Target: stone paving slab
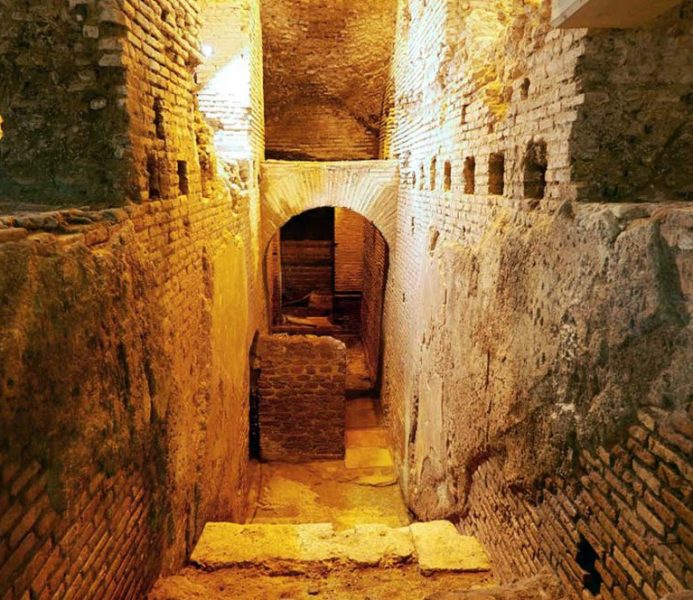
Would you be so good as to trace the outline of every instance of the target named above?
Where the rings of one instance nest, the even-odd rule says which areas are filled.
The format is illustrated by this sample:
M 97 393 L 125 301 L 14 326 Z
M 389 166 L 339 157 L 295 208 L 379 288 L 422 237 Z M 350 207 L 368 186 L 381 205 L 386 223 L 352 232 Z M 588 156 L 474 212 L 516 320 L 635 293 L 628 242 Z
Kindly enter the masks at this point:
M 331 524 L 255 524 L 207 523 L 191 557 L 191 562 L 207 570 L 244 566 L 259 567 L 271 572 L 286 572 L 301 566 L 306 567 L 316 563 L 321 564 L 362 567 L 369 566 L 388 566 L 410 561 L 414 555 L 414 546 L 409 528 L 392 528 L 382 525 L 360 525 L 348 530 L 336 532 Z
M 351 429 L 374 428 L 379 426 L 378 417 L 375 409 L 373 400 L 370 398 L 360 398 L 355 400 L 348 400 L 346 408 L 346 415 L 345 420 L 347 429 Z
M 282 573 L 305 570 L 312 566 L 384 567 L 418 561 L 420 571 L 425 574 L 437 572 L 481 572 L 490 570 L 489 558 L 481 545 L 475 538 L 460 535 L 452 523 L 445 520 L 425 523 L 416 523 L 407 527 L 393 528 L 378 524 L 358 525 L 351 529 L 337 532 L 330 523 L 296 524 L 257 524 L 207 523 L 190 560 L 193 564 L 208 570 L 245 566 L 250 566 L 274 573 Z
M 392 455 L 389 449 L 385 448 L 347 448 L 344 461 L 347 469 L 380 468 L 394 466 Z
M 442 520 L 422 523 L 413 523 L 410 527 L 416 549 L 420 569 L 423 573 L 444 572 L 471 572 L 488 571 L 491 567 L 489 557 L 480 542 L 474 537 L 460 535 L 454 525 L 448 521 Z
M 376 428 L 350 429 L 346 429 L 345 439 L 347 448 L 389 448 L 389 442 L 386 429 L 381 427 Z

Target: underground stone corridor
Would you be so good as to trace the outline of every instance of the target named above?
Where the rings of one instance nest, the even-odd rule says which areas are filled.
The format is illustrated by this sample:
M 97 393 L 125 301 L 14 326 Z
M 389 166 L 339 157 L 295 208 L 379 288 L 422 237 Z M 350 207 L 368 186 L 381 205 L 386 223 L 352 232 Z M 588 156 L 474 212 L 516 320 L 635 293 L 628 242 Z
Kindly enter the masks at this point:
M 0 4 L 0 600 L 167 600 L 233 598 L 544 600 L 691 600 L 693 588 L 693 0 L 30 0 L 3 0 Z
M 350 341 L 347 350 L 343 459 L 294 463 L 278 462 L 256 462 L 251 466 L 250 511 L 245 524 L 208 523 L 190 558 L 192 565 L 179 574 L 159 580 L 148 598 L 172 600 L 203 597 L 254 598 L 349 598 L 382 597 L 407 598 L 445 592 L 452 586 L 483 589 L 494 586 L 488 556 L 476 539 L 460 536 L 451 522 L 443 521 L 410 525 L 410 517 L 402 497 L 377 396 L 360 341 Z

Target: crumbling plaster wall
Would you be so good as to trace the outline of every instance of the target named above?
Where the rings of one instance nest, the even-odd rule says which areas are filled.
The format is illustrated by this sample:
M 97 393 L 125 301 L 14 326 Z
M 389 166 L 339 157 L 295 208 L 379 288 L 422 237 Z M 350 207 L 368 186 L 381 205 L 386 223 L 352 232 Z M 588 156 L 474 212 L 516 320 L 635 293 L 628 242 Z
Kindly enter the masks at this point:
M 395 16 L 395 0 L 335 2 L 331 0 L 316 0 L 309 2 L 294 0 L 274 0 L 262 3 L 267 139 L 268 158 L 296 160 L 350 160 L 376 158 L 384 89 L 392 50 Z
M 572 570 L 580 530 L 599 540 L 600 565 L 618 563 L 627 573 L 623 581 L 610 579 L 604 596 L 638 598 L 687 585 L 684 569 L 669 568 L 663 563 L 690 564 L 690 518 L 675 505 L 690 502 L 691 482 L 686 466 L 690 432 L 677 443 L 663 442 L 669 457 L 647 459 L 654 478 L 670 485 L 670 499 L 645 506 L 643 480 L 627 466 L 590 488 L 580 477 L 604 477 L 595 466 L 599 452 L 612 467 L 621 448 L 633 451 L 626 434 L 639 409 L 652 406 L 659 422 L 674 413 L 685 416 L 692 398 L 691 263 L 691 210 L 683 206 L 579 204 L 572 201 L 585 198 L 586 170 L 579 170 L 592 157 L 575 142 L 596 124 L 587 114 L 604 100 L 583 91 L 584 72 L 598 71 L 610 44 L 639 44 L 640 51 L 668 57 L 659 67 L 675 80 L 690 57 L 660 50 L 668 30 L 690 31 L 689 2 L 648 29 L 633 33 L 550 30 L 548 2 L 400 2 L 388 106 L 383 116 L 381 156 L 400 160 L 396 247 L 392 255 L 386 300 L 383 397 L 407 501 L 419 518 L 451 517 L 491 546 L 500 574 L 507 578 L 547 562 L 563 573 L 571 594 L 581 594 L 580 572 Z M 598 530 L 596 519 L 599 494 L 604 494 L 608 526 L 616 530 L 628 519 L 658 543 L 625 553 L 627 545 Z M 531 144 L 546 143 L 544 198 L 525 198 L 525 155 Z M 575 513 L 548 510 L 549 475 L 564 486 Z M 550 527 L 525 537 L 523 524 L 537 515 L 556 519 L 566 535 L 549 541 Z M 504 154 L 501 192 L 491 187 L 491 154 Z M 645 570 L 669 539 L 675 558 Z M 601 151 L 601 173 L 626 158 Z M 627 517 L 617 503 L 623 489 L 634 489 Z M 659 90 L 662 99 L 681 102 L 677 84 Z M 683 112 L 678 108 L 662 130 L 678 127 Z M 648 82 L 634 59 L 631 77 Z M 539 508 L 534 514 L 517 509 L 522 501 Z M 663 136 L 656 148 L 664 154 L 670 151 Z M 472 173 L 465 169 L 465 159 L 475 158 Z M 669 516 L 647 521 L 654 510 Z M 611 127 L 609 119 L 599 122 L 599 129 Z M 595 46 L 596 37 L 612 42 Z M 668 467 L 677 477 L 666 481 Z

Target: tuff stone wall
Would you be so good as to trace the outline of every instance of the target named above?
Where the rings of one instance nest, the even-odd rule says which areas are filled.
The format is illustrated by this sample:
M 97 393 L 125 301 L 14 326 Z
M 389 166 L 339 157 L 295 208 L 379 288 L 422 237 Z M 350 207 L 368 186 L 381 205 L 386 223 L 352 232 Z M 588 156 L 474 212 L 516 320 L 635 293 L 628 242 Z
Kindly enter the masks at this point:
M 396 0 L 371 1 L 355 0 L 348 3 L 335 3 L 329 0 L 315 0 L 309 3 L 298 0 L 278 0 L 262 3 L 262 20 L 264 47 L 264 75 L 266 104 L 267 148 L 268 158 L 298 160 L 348 160 L 377 158 L 379 126 L 382 107 L 382 92 L 392 51 Z
M 260 454 L 262 459 L 286 462 L 299 462 L 344 457 L 346 363 L 346 347 L 344 343 L 329 337 L 277 335 L 266 335 L 259 338 L 257 355 L 260 438 Z
M 582 589 L 581 574 L 572 569 L 577 522 L 609 566 L 626 547 L 601 535 L 590 511 L 602 494 L 605 506 L 623 514 L 617 500 L 631 483 L 626 472 L 608 477 L 583 457 L 627 449 L 628 428 L 642 410 L 656 410 L 655 429 L 670 415 L 686 410 L 691 396 L 691 209 L 670 203 L 678 196 L 654 185 L 628 198 L 668 200 L 670 204 L 616 205 L 572 202 L 576 200 L 611 201 L 614 197 L 589 187 L 589 162 L 596 156 L 579 140 L 595 139 L 613 120 L 590 121 L 589 110 L 600 110 L 604 96 L 590 95 L 590 81 L 610 55 L 607 47 L 659 55 L 662 77 L 686 81 L 680 70 L 691 61 L 670 49 L 690 35 L 690 1 L 646 30 L 628 33 L 550 30 L 548 2 L 399 2 L 394 60 L 382 126 L 381 156 L 400 160 L 396 247 L 392 252 L 384 319 L 385 350 L 382 396 L 407 502 L 418 518 L 451 517 L 482 536 L 493 550 L 498 571 L 508 578 L 547 562 L 564 571 L 572 589 Z M 607 584 L 615 597 L 646 598 L 646 590 L 688 585 L 681 576 L 642 570 L 655 556 L 640 549 L 629 582 Z M 676 84 L 664 86 L 655 102 L 672 100 L 672 119 L 660 108 L 664 138 L 669 127 L 681 132 L 687 105 Z M 626 120 L 651 80 L 635 66 L 625 76 L 629 93 L 612 107 Z M 594 172 L 620 179 L 620 167 L 639 169 L 634 155 L 609 157 L 604 145 Z M 578 510 L 570 519 L 550 508 L 551 478 L 576 491 L 568 496 Z M 634 486 L 632 512 L 612 527 L 632 519 L 645 532 L 649 500 L 665 501 Z M 682 503 L 690 496 L 690 483 L 679 461 L 672 496 Z M 675 540 L 681 520 L 662 521 L 661 540 Z M 683 565 L 690 555 L 684 542 L 666 546 Z M 525 505 L 548 521 L 534 533 Z M 660 137 L 650 149 L 664 156 L 675 151 Z M 656 463 L 652 470 L 664 489 L 667 475 Z M 626 144 L 627 134 L 617 127 L 608 133 Z M 503 552 L 503 538 L 519 540 Z M 679 179 L 666 189 L 686 189 Z M 582 491 L 594 501 L 577 502 Z M 672 26 L 677 35 L 663 42 Z M 634 148 L 645 138 L 635 135 Z M 568 534 L 552 534 L 559 526 Z

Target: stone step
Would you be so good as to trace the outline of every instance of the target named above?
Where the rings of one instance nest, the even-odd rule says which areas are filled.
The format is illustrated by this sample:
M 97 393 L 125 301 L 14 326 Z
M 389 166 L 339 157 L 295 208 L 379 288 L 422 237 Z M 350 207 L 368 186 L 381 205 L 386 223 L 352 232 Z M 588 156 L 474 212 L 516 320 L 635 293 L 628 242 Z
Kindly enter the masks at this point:
M 191 558 L 193 564 L 206 570 L 216 570 L 234 567 L 255 567 L 269 573 L 281 574 L 306 572 L 312 569 L 347 567 L 388 567 L 405 563 L 417 563 L 422 573 L 445 572 L 480 572 L 490 570 L 489 558 L 481 545 L 475 538 L 461 535 L 449 521 L 436 521 L 397 528 L 376 524 L 364 524 L 345 531 L 336 531 L 330 523 L 296 524 L 255 524 L 207 523 Z

